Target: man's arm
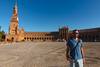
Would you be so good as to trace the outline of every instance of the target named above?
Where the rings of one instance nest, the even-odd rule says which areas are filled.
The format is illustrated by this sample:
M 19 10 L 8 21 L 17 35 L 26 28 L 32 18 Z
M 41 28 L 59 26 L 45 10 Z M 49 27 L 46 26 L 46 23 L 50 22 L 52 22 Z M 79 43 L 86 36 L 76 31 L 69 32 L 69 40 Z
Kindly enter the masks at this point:
M 85 57 L 84 48 L 82 47 L 81 49 L 83 61 L 84 64 L 85 62 Z
M 81 54 L 82 52 L 83 63 L 85 63 L 85 54 L 84 45 L 82 40 L 80 40 L 81 44 Z
M 67 44 L 66 53 L 66 58 L 69 62 L 70 58 L 70 57 L 69 54 L 70 56 L 69 52 L 70 54 L 70 49 L 68 45 Z

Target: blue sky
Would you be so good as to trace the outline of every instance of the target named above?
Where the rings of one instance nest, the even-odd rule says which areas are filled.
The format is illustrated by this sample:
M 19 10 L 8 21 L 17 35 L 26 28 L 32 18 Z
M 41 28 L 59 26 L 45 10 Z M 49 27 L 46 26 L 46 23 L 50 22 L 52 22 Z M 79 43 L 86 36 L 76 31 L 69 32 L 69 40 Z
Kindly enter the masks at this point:
M 22 28 L 22 26 L 25 30 L 26 31 L 31 31 L 35 32 L 39 31 L 40 32 L 45 31 L 43 32 L 50 31 L 57 31 L 59 27 L 66 26 L 68 26 L 70 30 L 71 29 L 84 29 L 91 28 L 100 27 L 100 0 L 18 0 L 18 9 L 19 23 L 19 27 Z M 0 25 L 4 31 L 8 32 L 8 30 L 10 23 L 11 18 L 14 5 L 15 0 L 0 0 Z

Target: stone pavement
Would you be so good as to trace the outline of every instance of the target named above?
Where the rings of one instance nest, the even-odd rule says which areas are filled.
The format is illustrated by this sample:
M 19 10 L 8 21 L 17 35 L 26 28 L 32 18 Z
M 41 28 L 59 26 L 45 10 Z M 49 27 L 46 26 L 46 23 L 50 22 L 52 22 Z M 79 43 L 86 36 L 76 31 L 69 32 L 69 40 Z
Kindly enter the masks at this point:
M 66 62 L 64 58 L 65 58 L 65 46 L 64 44 L 66 43 L 51 42 L 38 42 L 40 43 L 36 42 L 22 42 L 20 43 L 11 43 L 5 44 L 0 47 L 0 67 L 64 67 L 66 66 Z
M 0 43 L 0 67 L 68 67 L 69 64 L 66 60 L 65 53 L 66 46 L 64 42 L 19 42 L 15 43 L 15 42 L 13 43 Z M 96 43 L 96 42 L 94 43 L 84 43 L 85 45 L 86 58 L 86 62 L 85 67 L 100 67 L 100 43 Z

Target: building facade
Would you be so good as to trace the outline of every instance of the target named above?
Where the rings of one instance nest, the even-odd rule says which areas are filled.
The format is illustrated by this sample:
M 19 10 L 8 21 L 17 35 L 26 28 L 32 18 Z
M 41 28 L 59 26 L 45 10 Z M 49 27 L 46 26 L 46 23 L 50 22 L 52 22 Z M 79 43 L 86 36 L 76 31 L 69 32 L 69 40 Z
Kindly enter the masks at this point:
M 68 32 L 68 27 L 63 27 L 58 29 L 58 31 L 50 32 L 25 32 L 23 28 L 20 29 L 19 27 L 18 16 L 18 9 L 16 4 L 13 9 L 13 14 L 11 18 L 9 29 L 9 32 L 6 36 L 5 41 L 52 41 L 67 40 L 68 38 L 69 36 L 70 38 L 71 32 Z M 100 28 L 94 28 L 92 29 L 88 29 L 80 30 L 80 35 L 83 41 L 90 41 L 88 42 L 100 41 Z
M 59 39 L 66 39 L 67 37 L 68 32 L 68 28 L 66 27 L 59 28 L 59 30 L 58 31 L 50 32 L 25 32 L 23 28 L 21 30 L 18 25 L 19 25 L 18 18 L 18 12 L 17 5 L 15 5 L 15 7 L 13 9 L 13 14 L 11 18 L 9 29 L 9 33 L 6 35 L 6 39 L 4 40 L 9 41 L 55 41 Z
M 100 28 L 93 28 L 91 29 L 86 29 L 80 30 L 80 36 L 84 42 L 100 42 Z

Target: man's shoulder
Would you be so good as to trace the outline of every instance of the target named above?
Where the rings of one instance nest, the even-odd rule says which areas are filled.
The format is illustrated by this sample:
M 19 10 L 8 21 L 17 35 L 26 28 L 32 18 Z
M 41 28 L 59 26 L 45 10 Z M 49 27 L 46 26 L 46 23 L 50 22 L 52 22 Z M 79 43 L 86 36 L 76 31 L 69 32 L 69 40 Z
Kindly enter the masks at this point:
M 67 44 L 70 45 L 73 41 L 73 39 L 71 37 L 69 40 L 68 38 Z
M 69 45 L 71 43 L 71 39 L 69 38 L 67 41 L 67 45 Z
M 78 41 L 82 43 L 82 39 L 81 39 Z

